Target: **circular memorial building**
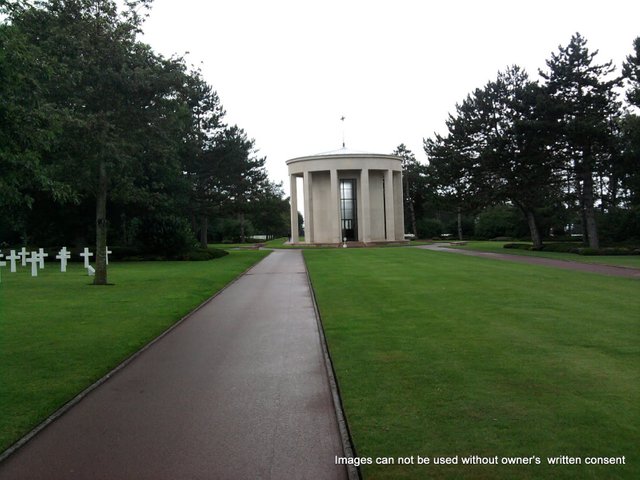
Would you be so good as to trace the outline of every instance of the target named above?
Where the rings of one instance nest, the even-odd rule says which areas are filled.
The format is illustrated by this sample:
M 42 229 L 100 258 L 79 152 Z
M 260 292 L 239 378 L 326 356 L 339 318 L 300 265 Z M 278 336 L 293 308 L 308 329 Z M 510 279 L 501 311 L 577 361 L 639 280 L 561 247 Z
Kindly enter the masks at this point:
M 402 179 L 402 158 L 392 155 L 366 153 L 343 148 L 331 152 L 291 159 L 286 162 L 290 178 L 291 192 L 291 243 L 300 243 L 298 232 L 298 209 L 297 204 L 298 178 L 302 178 L 304 205 L 304 244 L 336 244 L 344 242 L 377 243 L 404 241 L 404 227 Z

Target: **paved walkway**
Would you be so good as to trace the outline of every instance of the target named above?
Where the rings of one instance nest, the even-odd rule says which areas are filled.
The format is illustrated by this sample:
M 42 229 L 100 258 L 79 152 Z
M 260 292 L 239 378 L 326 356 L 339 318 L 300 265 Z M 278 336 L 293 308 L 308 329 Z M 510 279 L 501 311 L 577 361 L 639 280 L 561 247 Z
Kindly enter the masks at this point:
M 576 262 L 565 260 L 559 260 L 541 257 L 536 257 L 520 255 L 502 254 L 461 249 L 457 248 L 448 248 L 443 244 L 433 244 L 414 247 L 428 250 L 450 252 L 470 256 L 509 261 L 521 263 L 548 266 L 565 269 L 616 276 L 635 278 L 640 279 L 640 270 L 638 269 L 597 264 L 591 264 Z
M 345 470 L 334 465 L 334 455 L 342 456 L 342 447 L 322 353 L 312 301 L 300 251 L 282 251 L 272 253 L 218 296 L 91 393 L 0 465 L 0 479 L 140 479 L 346 479 Z

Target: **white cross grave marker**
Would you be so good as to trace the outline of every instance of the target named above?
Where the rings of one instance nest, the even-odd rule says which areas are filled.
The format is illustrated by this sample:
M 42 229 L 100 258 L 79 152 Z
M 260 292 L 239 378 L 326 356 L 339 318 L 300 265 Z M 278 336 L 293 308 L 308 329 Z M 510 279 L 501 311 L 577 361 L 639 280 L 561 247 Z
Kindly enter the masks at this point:
M 71 254 L 70 253 L 66 248 L 67 247 L 62 247 L 58 254 L 55 258 L 59 260 L 60 260 L 60 264 L 61 272 L 66 272 L 67 262 L 67 260 L 71 258 Z
M 84 258 L 84 268 L 89 268 L 89 257 L 91 257 L 93 256 L 93 252 L 92 254 L 87 247 L 85 247 L 83 253 L 80 253 L 80 256 Z
M 48 253 L 45 253 L 43 248 L 39 248 L 38 254 L 39 258 L 39 267 L 40 269 L 44 269 L 44 257 L 48 257 L 49 256 Z
M 21 264 L 24 268 L 26 266 L 27 258 L 28 258 L 28 254 L 25 247 L 22 247 L 21 251 L 17 254 L 20 256 L 21 256 Z
M 32 251 L 30 256 L 26 261 L 30 263 L 31 263 L 31 276 L 33 277 L 37 277 L 38 275 L 38 271 L 39 257 L 38 252 Z
M 106 246 L 106 264 L 107 266 L 109 263 L 109 254 L 113 253 L 112 251 L 108 249 L 108 246 Z
M 7 258 L 10 262 L 10 272 L 15 274 L 16 270 L 16 260 L 20 260 L 20 255 L 16 254 L 15 250 L 10 250 L 10 254 Z
M 0 268 L 5 267 L 6 265 L 6 261 L 0 261 Z M 4 254 L 0 253 L 0 258 L 3 258 L 4 256 Z M 1 281 L 1 269 L 0 271 L 0 283 Z
M 87 269 L 87 272 L 89 276 L 95 276 L 95 270 L 90 264 Z

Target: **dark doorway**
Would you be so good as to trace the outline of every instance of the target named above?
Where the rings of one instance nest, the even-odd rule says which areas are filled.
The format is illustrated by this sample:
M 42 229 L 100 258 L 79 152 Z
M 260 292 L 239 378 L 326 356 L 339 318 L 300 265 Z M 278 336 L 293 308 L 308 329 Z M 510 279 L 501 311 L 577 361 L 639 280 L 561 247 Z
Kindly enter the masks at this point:
M 350 241 L 356 241 L 357 239 L 356 197 L 356 183 L 354 179 L 340 180 L 340 197 L 341 219 L 341 235 L 343 240 Z

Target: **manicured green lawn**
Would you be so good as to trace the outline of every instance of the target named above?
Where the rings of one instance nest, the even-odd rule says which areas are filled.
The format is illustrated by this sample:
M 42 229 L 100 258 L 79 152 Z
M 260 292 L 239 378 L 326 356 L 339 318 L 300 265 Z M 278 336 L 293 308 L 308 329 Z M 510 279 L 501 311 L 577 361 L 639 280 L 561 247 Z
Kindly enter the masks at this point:
M 589 256 L 570 253 L 536 251 L 532 251 L 517 249 L 506 249 L 502 247 L 506 242 L 482 241 L 469 241 L 465 245 L 452 247 L 457 248 L 498 253 L 540 257 L 563 260 L 567 260 L 584 263 L 602 264 L 635 268 L 640 268 L 640 255 L 624 256 Z
M 3 267 L 0 294 L 0 451 L 4 450 L 62 405 L 161 333 L 268 253 L 257 251 L 241 251 L 216 260 L 201 262 L 161 262 L 113 263 L 109 266 L 111 286 L 101 287 L 92 286 L 84 270 L 77 264 L 70 264 L 67 274 L 60 273 L 56 264 L 50 264 L 34 279 L 24 268 L 13 274 Z
M 265 246 L 271 248 L 276 248 L 284 246 L 284 242 L 288 241 L 288 238 L 284 237 L 280 237 L 266 242 Z
M 304 251 L 318 301 L 347 416 L 359 457 L 431 456 L 540 457 L 543 465 L 517 466 L 474 466 L 452 465 L 364 466 L 363 472 L 366 479 L 441 478 L 529 479 L 548 478 L 595 479 L 640 478 L 640 284 L 633 280 L 419 250 L 400 248 Z M 558 456 L 626 456 L 626 466 L 549 466 L 545 457 Z
M 256 242 L 246 243 L 231 243 L 209 244 L 209 247 L 217 248 L 225 250 L 241 248 L 245 248 L 249 249 L 253 247 L 258 243 L 262 244 L 268 248 L 276 248 L 283 247 L 284 242 L 289 238 L 281 237 L 272 240 Z

